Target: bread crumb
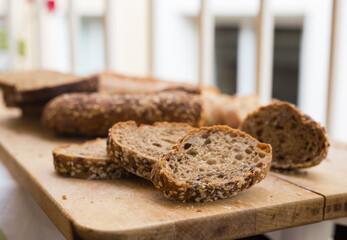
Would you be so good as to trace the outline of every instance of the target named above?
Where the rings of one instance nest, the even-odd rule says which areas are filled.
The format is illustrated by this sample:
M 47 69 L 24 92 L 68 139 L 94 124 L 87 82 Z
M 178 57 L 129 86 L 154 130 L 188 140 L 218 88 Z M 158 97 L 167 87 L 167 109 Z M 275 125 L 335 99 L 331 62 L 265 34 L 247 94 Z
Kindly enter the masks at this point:
M 63 200 L 67 200 L 67 196 L 65 195 L 63 195 L 62 198 Z
M 239 204 L 243 202 L 241 200 L 237 200 L 236 203 L 240 203 Z
M 202 210 L 200 209 L 195 210 L 198 212 L 202 212 Z
M 90 201 L 90 203 L 94 203 L 94 201 Z

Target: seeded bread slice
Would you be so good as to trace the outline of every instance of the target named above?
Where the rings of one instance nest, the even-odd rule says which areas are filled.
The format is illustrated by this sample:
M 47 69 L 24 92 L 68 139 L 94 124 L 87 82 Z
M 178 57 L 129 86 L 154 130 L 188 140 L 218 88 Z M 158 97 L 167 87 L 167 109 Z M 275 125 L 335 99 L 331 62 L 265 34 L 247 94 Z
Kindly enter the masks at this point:
M 164 122 L 154 123 L 154 125 L 143 125 L 139 126 L 133 121 L 126 122 L 121 122 L 114 125 L 109 131 L 109 135 L 107 147 L 107 151 L 112 160 L 126 169 L 130 172 L 147 179 L 150 179 L 152 167 L 157 161 L 159 157 L 169 152 L 174 144 L 178 141 L 178 139 L 184 135 L 193 128 L 187 124 L 181 123 L 172 123 Z
M 151 124 L 162 121 L 187 123 L 193 126 L 199 126 L 202 120 L 202 105 L 200 95 L 188 93 L 181 91 L 175 92 L 163 92 L 148 94 L 104 94 L 100 93 L 88 94 L 79 93 L 73 94 L 66 94 L 59 96 L 51 101 L 46 105 L 42 115 L 42 123 L 45 128 L 55 133 L 91 136 L 107 136 L 109 130 L 115 123 L 123 121 L 133 120 L 139 124 Z
M 242 124 L 241 129 L 261 141 L 271 144 L 273 151 L 273 155 L 272 168 L 293 169 L 311 167 L 320 163 L 326 156 L 328 151 L 329 145 L 325 131 L 323 127 L 307 115 L 306 115 L 293 105 L 289 103 L 276 101 L 266 106 L 260 108 L 252 114 L 248 115 Z
M 106 147 L 106 139 L 95 139 L 97 140 L 88 141 L 82 144 L 69 144 L 56 147 L 53 151 L 54 166 L 57 173 L 61 175 L 65 176 L 88 179 L 116 179 L 128 176 L 129 174 L 127 171 L 114 162 L 107 156 Z
M 151 173 L 151 179 L 156 189 L 163 193 L 168 198 L 186 201 L 206 202 L 226 198 L 248 188 L 264 179 L 268 173 L 270 168 L 272 155 L 270 145 L 261 143 L 249 135 L 238 130 L 225 126 L 215 126 L 211 127 L 203 127 L 199 129 L 193 130 L 183 137 L 178 142 L 169 153 L 161 157 L 159 161 L 155 164 Z

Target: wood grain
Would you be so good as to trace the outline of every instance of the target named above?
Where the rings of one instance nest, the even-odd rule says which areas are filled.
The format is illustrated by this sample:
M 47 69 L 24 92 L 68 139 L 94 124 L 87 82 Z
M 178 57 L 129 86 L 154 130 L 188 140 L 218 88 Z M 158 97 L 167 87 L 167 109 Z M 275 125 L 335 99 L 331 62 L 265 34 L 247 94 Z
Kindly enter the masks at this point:
M 69 142 L 78 142 L 82 139 L 59 138 L 42 131 L 37 119 L 19 118 L 19 113 L 15 111 L 1 112 L 0 121 L 0 157 L 17 181 L 25 187 L 67 239 L 220 239 L 231 239 L 317 222 L 323 220 L 324 197 L 283 180 L 271 174 L 262 182 L 232 198 L 210 203 L 182 203 L 168 200 L 155 190 L 149 181 L 134 177 L 120 180 L 94 181 L 61 177 L 54 172 L 52 156 L 51 151 L 56 145 Z M 62 195 L 66 195 L 66 200 L 62 199 Z

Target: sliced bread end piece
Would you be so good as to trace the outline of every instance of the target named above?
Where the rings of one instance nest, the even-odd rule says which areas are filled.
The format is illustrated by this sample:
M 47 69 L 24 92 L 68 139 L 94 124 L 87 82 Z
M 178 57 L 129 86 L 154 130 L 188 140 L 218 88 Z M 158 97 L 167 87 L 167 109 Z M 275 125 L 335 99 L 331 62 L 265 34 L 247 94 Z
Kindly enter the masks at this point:
M 187 201 L 206 202 L 226 198 L 248 188 L 264 179 L 268 173 L 270 168 L 272 155 L 271 146 L 260 142 L 247 134 L 235 129 L 225 126 L 215 126 L 211 127 L 205 127 L 191 131 L 180 140 L 169 153 L 165 155 L 155 164 L 151 173 L 151 179 L 156 189 L 163 193 L 166 197 L 183 201 Z
M 56 147 L 53 151 L 54 166 L 57 173 L 64 176 L 68 176 L 72 177 L 88 179 L 116 179 L 128 176 L 129 174 L 127 171 L 114 162 L 112 162 L 106 153 L 106 139 L 95 139 L 97 140 L 88 141 L 82 144 L 68 144 Z
M 150 179 L 150 174 L 152 169 L 152 165 L 163 155 L 169 152 L 180 137 L 186 134 L 189 130 L 193 129 L 190 125 L 183 123 L 174 123 L 162 122 L 154 123 L 154 125 L 142 125 L 138 126 L 134 121 L 129 121 L 125 122 L 120 122 L 114 125 L 109 131 L 109 135 L 107 147 L 107 151 L 112 160 L 126 169 L 130 172 L 147 179 Z
M 261 108 L 249 115 L 247 117 L 242 124 L 241 129 L 261 141 L 271 144 L 273 151 L 273 156 L 272 167 L 283 169 L 294 169 L 311 167 L 320 163 L 327 155 L 329 144 L 324 128 L 310 117 L 302 112 L 291 103 L 277 101 Z

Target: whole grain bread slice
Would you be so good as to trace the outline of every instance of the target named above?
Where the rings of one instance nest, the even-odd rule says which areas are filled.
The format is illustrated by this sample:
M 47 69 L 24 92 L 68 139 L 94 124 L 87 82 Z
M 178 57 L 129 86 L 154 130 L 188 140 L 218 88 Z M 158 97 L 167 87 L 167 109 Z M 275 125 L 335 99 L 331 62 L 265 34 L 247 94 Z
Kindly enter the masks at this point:
M 154 125 L 142 125 L 138 126 L 134 121 L 129 121 L 125 122 L 121 122 L 116 124 L 109 130 L 109 134 L 107 147 L 107 151 L 112 160 L 126 169 L 130 172 L 147 179 L 150 179 L 152 167 L 160 157 L 170 151 L 172 147 L 178 140 L 181 137 L 193 128 L 187 124 L 181 123 L 174 123 L 162 122 L 154 123 Z
M 272 155 L 270 145 L 261 143 L 256 139 L 245 133 L 227 126 L 215 126 L 211 127 L 204 127 L 191 131 L 183 137 L 178 142 L 169 153 L 161 157 L 159 161 L 155 164 L 151 173 L 151 179 L 156 189 L 163 193 L 166 197 L 183 201 L 187 201 L 206 202 L 226 198 L 248 188 L 264 179 L 268 173 L 270 168 Z
M 106 94 L 100 93 L 88 94 L 78 93 L 61 95 L 51 101 L 46 105 L 42 115 L 42 123 L 45 128 L 55 133 L 64 134 L 98 136 L 107 136 L 109 128 L 118 122 L 132 120 L 140 124 L 151 124 L 162 121 L 187 123 L 193 126 L 199 126 L 202 120 L 203 112 L 200 94 L 192 94 L 182 91 L 171 91 L 169 92 L 162 92 L 147 94 Z
M 82 144 L 68 144 L 60 146 L 54 148 L 53 153 L 54 166 L 57 173 L 64 176 L 88 179 L 116 179 L 125 177 L 129 175 L 128 171 L 127 171 L 114 162 L 107 156 L 106 147 L 106 139 L 95 139 L 97 140 L 88 141 Z
M 268 105 L 260 108 L 246 117 L 242 124 L 241 129 L 261 141 L 271 144 L 273 151 L 273 156 L 272 167 L 282 169 L 290 169 L 305 168 L 317 165 L 326 157 L 328 151 L 329 145 L 327 137 L 324 128 L 310 117 L 302 112 L 292 104 L 285 102 L 276 101 Z

